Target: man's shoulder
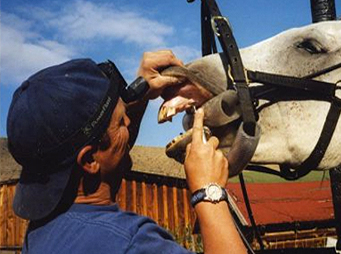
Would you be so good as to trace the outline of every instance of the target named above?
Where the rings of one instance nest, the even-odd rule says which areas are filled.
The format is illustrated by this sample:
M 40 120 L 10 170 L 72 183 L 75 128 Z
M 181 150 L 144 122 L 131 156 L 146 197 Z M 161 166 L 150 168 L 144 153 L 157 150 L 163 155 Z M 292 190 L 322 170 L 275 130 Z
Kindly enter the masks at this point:
M 150 223 L 154 224 L 154 221 L 147 217 L 141 216 L 133 213 L 120 210 L 117 205 L 111 206 L 97 206 L 99 207 L 92 206 L 76 205 L 78 209 L 71 209 L 63 216 L 59 219 L 67 221 L 72 224 L 80 224 L 89 230 L 102 230 L 100 231 L 116 234 L 120 234 L 118 236 L 130 239 L 139 229 L 143 224 Z
M 116 206 L 106 206 L 106 207 L 82 205 L 76 205 L 53 220 L 39 227 L 30 227 L 27 236 L 23 253 L 29 250 L 33 253 L 108 253 L 109 250 L 117 249 L 117 253 L 125 253 L 134 238 L 138 233 L 141 227 L 147 224 L 155 224 L 151 219 L 131 213 L 122 211 Z M 45 245 L 48 241 L 49 245 Z
M 117 206 L 102 206 L 74 205 L 66 212 L 45 225 L 29 232 L 25 248 L 23 253 L 30 249 L 34 253 L 109 253 L 113 250 L 117 253 L 189 253 L 176 243 L 168 232 L 159 226 L 152 220 L 146 217 L 120 210 Z M 49 241 L 49 245 L 45 244 Z

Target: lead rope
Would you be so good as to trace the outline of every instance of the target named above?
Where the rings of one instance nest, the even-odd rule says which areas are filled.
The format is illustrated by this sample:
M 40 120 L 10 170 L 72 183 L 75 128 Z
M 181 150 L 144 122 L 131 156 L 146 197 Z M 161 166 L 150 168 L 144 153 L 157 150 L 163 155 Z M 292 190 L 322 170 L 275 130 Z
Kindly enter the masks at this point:
M 250 221 L 254 232 L 257 240 L 260 246 L 260 250 L 263 251 L 264 251 L 264 245 L 260 235 L 260 233 L 254 219 L 253 214 L 250 203 L 246 187 L 243 174 L 244 173 L 240 173 L 239 176 L 240 183 L 244 199 Z

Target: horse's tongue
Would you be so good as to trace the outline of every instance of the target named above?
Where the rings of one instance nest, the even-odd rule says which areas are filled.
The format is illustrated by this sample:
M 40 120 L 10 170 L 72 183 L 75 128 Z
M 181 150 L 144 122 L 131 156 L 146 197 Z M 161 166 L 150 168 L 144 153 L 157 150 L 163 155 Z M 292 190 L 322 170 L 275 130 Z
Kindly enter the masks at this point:
M 162 123 L 167 121 L 171 121 L 173 116 L 180 112 L 181 112 L 194 105 L 195 101 L 192 99 L 186 98 L 179 95 L 168 100 L 167 101 L 166 99 L 160 107 L 158 114 L 158 123 Z

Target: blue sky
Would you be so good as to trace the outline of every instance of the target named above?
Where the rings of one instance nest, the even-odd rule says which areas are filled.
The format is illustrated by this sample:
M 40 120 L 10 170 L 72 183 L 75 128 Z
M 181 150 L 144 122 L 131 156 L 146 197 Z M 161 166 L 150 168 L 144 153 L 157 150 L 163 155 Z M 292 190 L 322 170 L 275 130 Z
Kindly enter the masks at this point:
M 43 68 L 75 58 L 91 58 L 98 62 L 110 59 L 117 64 L 127 81 L 134 79 L 143 52 L 169 48 L 181 59 L 186 63 L 201 56 L 200 33 L 200 0 L 190 4 L 186 0 L 168 1 L 139 1 L 133 0 L 129 1 L 117 0 L 113 1 L 101 0 L 60 0 L 56 1 L 46 0 L 12 0 L 1 2 L 0 69 L 0 136 L 6 136 L 6 117 L 12 94 L 16 87 L 33 73 Z M 225 0 L 218 2 L 222 13 L 229 18 L 236 39 L 239 47 L 246 47 L 290 28 L 302 26 L 311 23 L 310 0 L 256 0 Z M 171 123 L 157 125 L 157 113 L 161 100 L 155 100 L 150 104 L 142 125 L 137 144 L 152 146 L 163 146 L 181 131 L 181 116 L 176 117 Z M 337 15 L 341 15 L 341 0 L 336 0 Z

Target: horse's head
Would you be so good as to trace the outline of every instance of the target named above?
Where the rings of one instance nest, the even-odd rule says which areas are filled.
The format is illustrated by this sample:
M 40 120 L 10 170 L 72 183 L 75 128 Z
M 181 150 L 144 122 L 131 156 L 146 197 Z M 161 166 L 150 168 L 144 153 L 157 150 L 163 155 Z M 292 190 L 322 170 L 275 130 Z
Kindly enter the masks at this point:
M 221 57 L 217 54 L 201 58 L 188 64 L 185 69 L 171 68 L 164 71 L 164 75 L 182 76 L 184 80 L 183 84 L 177 87 L 172 87 L 164 91 L 163 96 L 165 100 L 159 111 L 159 122 L 169 121 L 173 115 L 185 110 L 189 111 L 184 118 L 184 126 L 186 130 L 191 122 L 191 106 L 204 107 L 205 115 L 204 122 L 220 140 L 220 147 L 225 153 L 229 150 L 234 140 L 241 120 L 237 94 L 233 90 L 223 93 L 228 85 L 227 75 L 222 63 Z M 297 77 L 305 77 L 328 67 L 341 63 L 341 21 L 320 22 L 302 28 L 292 29 L 240 51 L 245 69 Z M 262 133 L 258 147 L 252 159 L 253 163 L 276 164 L 288 164 L 294 167 L 302 162 L 309 154 L 315 145 L 321 131 L 330 104 L 322 101 L 302 100 L 287 100 L 285 101 L 276 101 L 262 108 L 258 113 L 259 118 L 258 122 Z M 341 145 L 341 141 L 338 141 L 334 138 L 326 155 L 318 168 L 329 168 L 341 163 L 341 156 L 334 154 L 332 148 Z M 341 79 L 341 68 L 337 68 L 322 75 L 319 75 L 313 79 L 336 83 Z M 262 86 L 262 83 L 250 83 L 250 87 Z M 339 123 L 335 134 L 340 136 L 341 128 Z M 261 99 L 259 103 L 264 106 L 269 101 Z

